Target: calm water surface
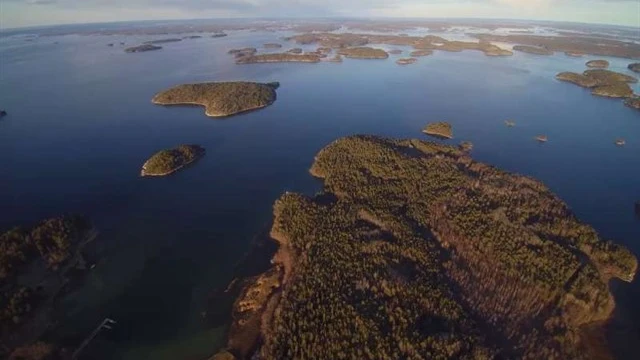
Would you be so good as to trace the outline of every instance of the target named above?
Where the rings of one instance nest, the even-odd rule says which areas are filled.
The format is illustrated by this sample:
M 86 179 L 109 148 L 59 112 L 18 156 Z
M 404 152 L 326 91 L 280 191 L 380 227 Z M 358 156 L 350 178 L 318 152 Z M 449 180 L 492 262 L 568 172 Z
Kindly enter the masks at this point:
M 92 345 L 107 359 L 199 359 L 218 349 L 223 342 L 224 326 L 211 328 L 202 322 L 208 292 L 231 281 L 233 267 L 247 250 L 252 237 L 270 221 L 272 203 L 284 190 L 314 194 L 322 185 L 307 174 L 316 151 L 340 136 L 362 133 L 399 137 L 422 137 L 420 131 L 427 122 L 445 120 L 453 124 L 455 139 L 473 141 L 475 159 L 540 179 L 564 199 L 582 220 L 591 224 L 605 237 L 618 241 L 640 254 L 640 221 L 634 217 L 633 202 L 640 199 L 640 113 L 615 100 L 592 97 L 587 90 L 553 79 L 559 71 L 583 71 L 586 58 L 548 57 L 517 53 L 513 57 L 491 58 L 477 52 L 437 53 L 407 67 L 396 66 L 393 54 L 389 60 L 347 60 L 343 63 L 235 65 L 226 51 L 234 47 L 255 46 L 279 40 L 285 33 L 236 32 L 225 38 L 203 38 L 162 45 L 164 50 L 135 54 L 124 53 L 119 41 L 134 45 L 154 37 L 76 36 L 43 37 L 29 43 L 18 37 L 0 38 L 0 106 L 10 114 L 0 121 L 0 229 L 64 213 L 88 214 L 101 233 L 95 245 L 101 257 L 83 286 L 64 301 L 66 324 L 57 335 L 64 340 L 82 338 L 107 315 L 119 321 L 115 329 Z M 224 80 L 281 81 L 277 103 L 263 110 L 221 120 L 207 118 L 201 108 L 159 107 L 149 101 L 156 92 L 180 83 Z M 141 165 L 155 151 L 183 143 L 197 143 L 207 148 L 207 155 L 190 169 L 165 178 L 143 179 L 138 176 Z M 640 330 L 640 286 L 637 282 L 617 289 L 621 311 L 631 311 L 622 327 L 636 336 Z M 612 70 L 627 73 L 628 60 L 611 58 Z M 549 142 L 541 145 L 532 139 L 537 134 L 548 134 Z M 612 144 L 616 137 L 626 137 L 627 145 L 622 149 Z M 504 119 L 515 119 L 517 127 L 505 128 Z

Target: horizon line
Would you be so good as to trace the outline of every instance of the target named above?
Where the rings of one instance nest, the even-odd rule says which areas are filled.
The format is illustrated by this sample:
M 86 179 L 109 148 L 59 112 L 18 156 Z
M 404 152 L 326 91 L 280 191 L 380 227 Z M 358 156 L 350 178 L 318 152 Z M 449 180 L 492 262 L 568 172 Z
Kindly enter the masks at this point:
M 34 25 L 11 27 L 0 27 L 0 33 L 7 31 L 33 30 L 69 26 L 75 26 L 119 24 L 146 22 L 156 22 L 169 21 L 173 22 L 188 21 L 225 20 L 233 21 L 248 20 L 267 20 L 278 21 L 305 20 L 309 21 L 318 20 L 363 20 L 367 21 L 386 20 L 404 21 L 427 20 L 441 20 L 445 21 L 460 20 L 489 21 L 509 21 L 539 23 L 563 23 L 567 24 L 605 26 L 634 29 L 640 30 L 638 26 L 605 23 L 589 22 L 584 22 L 565 20 L 532 19 L 516 18 L 495 18 L 473 17 L 409 17 L 395 16 L 355 17 L 334 16 L 330 17 L 223 17 L 192 18 L 156 19 L 148 19 L 113 21 L 103 21 L 76 23 L 66 23 L 42 25 Z

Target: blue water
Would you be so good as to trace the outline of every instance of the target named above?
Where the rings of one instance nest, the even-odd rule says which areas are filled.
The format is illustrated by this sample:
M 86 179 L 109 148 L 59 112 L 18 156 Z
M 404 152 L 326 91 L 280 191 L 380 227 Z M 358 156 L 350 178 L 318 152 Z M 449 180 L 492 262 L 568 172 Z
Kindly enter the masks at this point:
M 603 236 L 624 244 L 640 255 L 640 221 L 634 217 L 633 202 L 640 199 L 640 113 L 615 100 L 592 97 L 587 90 L 553 79 L 559 71 L 583 71 L 586 58 L 548 57 L 517 53 L 513 57 L 491 58 L 477 52 L 448 53 L 440 51 L 409 66 L 397 66 L 393 60 L 347 60 L 343 63 L 235 65 L 226 50 L 281 40 L 285 33 L 256 33 L 237 31 L 224 38 L 203 38 L 162 45 L 164 50 L 135 54 L 123 53 L 120 40 L 132 45 L 155 37 L 71 35 L 39 38 L 32 42 L 18 36 L 0 38 L 0 106 L 10 114 L 0 120 L 0 229 L 64 213 L 87 214 L 101 233 L 96 243 L 101 255 L 96 268 L 88 275 L 85 286 L 65 298 L 66 322 L 61 333 L 72 338 L 84 336 L 107 315 L 119 321 L 112 333 L 101 338 L 108 358 L 198 359 L 216 350 L 223 342 L 224 327 L 209 328 L 201 321 L 207 293 L 231 280 L 233 266 L 241 257 L 253 237 L 270 221 L 272 203 L 284 190 L 314 194 L 322 185 L 307 174 L 316 151 L 340 136 L 362 133 L 399 137 L 423 137 L 420 131 L 427 122 L 445 120 L 453 124 L 455 141 L 473 141 L 475 159 L 540 179 L 569 204 L 580 219 L 593 225 Z M 277 102 L 266 109 L 222 120 L 208 119 L 200 108 L 159 107 L 149 101 L 156 92 L 180 83 L 225 80 L 280 81 Z M 193 167 L 165 178 L 143 179 L 138 176 L 141 165 L 155 151 L 183 143 L 197 143 L 207 148 L 207 155 Z M 621 303 L 631 307 L 631 332 L 640 329 L 640 310 L 631 306 L 640 301 L 639 281 L 620 288 Z M 610 58 L 611 69 L 627 73 L 628 60 Z M 616 137 L 625 137 L 628 145 L 620 149 L 613 144 Z M 546 133 L 550 142 L 540 145 L 532 138 Z M 516 120 L 514 129 L 503 126 L 506 119 Z

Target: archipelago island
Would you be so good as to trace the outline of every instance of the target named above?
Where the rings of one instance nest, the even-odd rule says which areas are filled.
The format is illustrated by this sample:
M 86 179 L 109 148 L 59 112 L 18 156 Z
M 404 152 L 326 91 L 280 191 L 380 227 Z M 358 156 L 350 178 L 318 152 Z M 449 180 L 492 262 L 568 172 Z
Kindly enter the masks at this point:
M 227 347 L 212 359 L 280 359 L 287 358 L 358 359 L 362 358 L 487 359 L 503 358 L 556 359 L 582 359 L 604 354 L 609 350 L 592 345 L 589 333 L 601 328 L 616 306 L 607 284 L 613 278 L 631 282 L 637 270 L 637 259 L 625 248 L 600 238 L 593 228 L 577 220 L 568 207 L 541 182 L 477 162 L 455 147 L 417 140 L 398 140 L 372 136 L 352 136 L 334 141 L 318 153 L 309 172 L 325 182 L 323 192 L 313 197 L 287 192 L 274 203 L 270 238 L 280 246 L 271 261 L 274 267 L 252 278 L 235 303 Z
M 449 139 L 453 138 L 452 127 L 449 123 L 445 122 L 438 122 L 434 123 L 430 123 L 421 131 L 424 133 L 438 138 Z
M 633 91 L 628 83 L 635 83 L 639 80 L 634 77 L 604 69 L 592 69 L 585 71 L 581 74 L 570 72 L 562 72 L 556 75 L 556 79 L 575 84 L 579 86 L 591 89 L 592 95 L 617 98 L 627 98 L 633 96 Z
M 585 65 L 590 68 L 604 69 L 609 67 L 610 63 L 606 60 L 590 60 L 592 61 L 588 61 Z
M 163 47 L 150 44 L 142 44 L 144 45 L 140 45 L 126 48 L 124 51 L 128 53 L 134 53 L 151 51 L 163 49 L 161 48 Z
M 212 82 L 208 83 L 185 84 L 176 86 L 161 92 L 155 95 L 152 100 L 153 104 L 166 105 L 200 105 L 205 107 L 205 115 L 212 117 L 224 117 L 262 108 L 269 106 L 276 100 L 276 90 L 280 84 L 276 82 L 266 84 L 250 82 Z
M 205 149 L 198 145 L 181 145 L 174 148 L 159 151 L 150 157 L 143 165 L 140 175 L 143 176 L 165 176 L 171 174 L 200 159 L 205 153 Z

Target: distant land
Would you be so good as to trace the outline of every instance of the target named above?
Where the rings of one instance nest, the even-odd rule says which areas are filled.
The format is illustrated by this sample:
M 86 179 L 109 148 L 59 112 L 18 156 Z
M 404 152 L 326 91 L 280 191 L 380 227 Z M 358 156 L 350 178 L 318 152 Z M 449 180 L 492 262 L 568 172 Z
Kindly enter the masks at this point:
M 157 46 L 150 44 L 144 44 L 139 46 L 129 47 L 124 50 L 124 51 L 128 53 L 133 53 L 150 51 L 163 49 L 162 48 L 161 46 Z
M 637 269 L 637 259 L 625 248 L 600 238 L 593 228 L 578 221 L 569 208 L 538 180 L 511 174 L 474 160 L 458 148 L 417 140 L 397 140 L 371 136 L 353 136 L 334 141 L 318 153 L 309 172 L 324 181 L 324 191 L 313 198 L 287 192 L 274 204 L 274 219 L 270 235 L 279 245 L 271 270 L 252 278 L 236 302 L 227 347 L 215 359 L 250 359 L 254 352 L 262 359 L 305 358 L 337 359 L 342 358 L 484 358 L 576 359 L 610 355 L 606 346 L 594 343 L 591 337 L 601 329 L 614 310 L 615 302 L 607 284 L 612 277 L 631 282 Z
M 201 105 L 205 107 L 205 115 L 212 117 L 225 117 L 248 111 L 259 109 L 271 105 L 276 99 L 276 90 L 280 84 L 276 82 L 267 84 L 248 82 L 216 82 L 210 83 L 185 84 L 176 86 L 161 92 L 155 95 L 152 100 L 153 103 L 161 105 Z

